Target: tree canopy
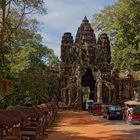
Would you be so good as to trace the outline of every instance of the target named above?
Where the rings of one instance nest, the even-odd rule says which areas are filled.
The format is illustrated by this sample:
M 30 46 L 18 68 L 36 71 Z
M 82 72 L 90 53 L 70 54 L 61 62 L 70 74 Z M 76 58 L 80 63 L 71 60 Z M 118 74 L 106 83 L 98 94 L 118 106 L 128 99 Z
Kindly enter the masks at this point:
M 18 38 L 19 34 L 25 30 L 26 30 L 26 26 L 29 30 L 30 28 L 25 24 L 31 25 L 33 25 L 32 24 L 28 22 L 27 15 L 34 13 L 45 13 L 45 10 L 43 6 L 43 0 L 5 0 L 1 0 L 0 3 L 0 53 L 0 71 L 2 72 L 4 68 L 5 68 L 7 64 L 7 60 L 6 55 L 10 53 L 11 49 L 18 46 L 19 47 L 21 46 L 17 45 L 17 41 L 18 43 L 20 42 L 20 38 Z M 20 37 L 22 35 L 21 33 Z M 27 34 L 27 31 L 26 32 Z
M 107 32 L 110 37 L 112 45 L 112 64 L 116 67 L 122 69 L 136 70 L 140 70 L 140 7 L 140 0 L 118 0 L 115 4 L 106 7 L 97 14 L 94 15 L 94 18 L 92 24 L 96 31 L 101 32 Z
M 55 55 L 53 50 L 42 44 L 42 38 L 38 31 L 38 27 L 39 23 L 36 19 L 32 19 L 27 15 L 34 14 L 44 14 L 47 12 L 43 6 L 44 4 L 43 0 L 0 0 L 0 78 L 2 77 L 14 80 L 13 90 L 9 93 L 4 94 L 0 92 L 0 100 L 4 100 L 7 105 L 6 106 L 11 104 L 13 105 L 27 103 L 38 104 L 44 102 L 46 102 L 57 95 L 59 82 L 58 79 L 57 74 L 51 72 L 51 67 L 58 66 L 59 60 L 57 56 Z M 11 99 L 8 102 L 7 99 Z

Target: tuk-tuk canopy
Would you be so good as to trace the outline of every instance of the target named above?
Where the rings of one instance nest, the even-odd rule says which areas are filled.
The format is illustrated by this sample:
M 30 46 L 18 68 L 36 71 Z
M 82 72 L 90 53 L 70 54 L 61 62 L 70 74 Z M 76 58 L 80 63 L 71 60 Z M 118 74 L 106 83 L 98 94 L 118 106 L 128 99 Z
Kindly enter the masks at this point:
M 140 106 L 140 102 L 134 101 L 128 101 L 124 102 L 124 104 L 131 105 L 133 105 Z

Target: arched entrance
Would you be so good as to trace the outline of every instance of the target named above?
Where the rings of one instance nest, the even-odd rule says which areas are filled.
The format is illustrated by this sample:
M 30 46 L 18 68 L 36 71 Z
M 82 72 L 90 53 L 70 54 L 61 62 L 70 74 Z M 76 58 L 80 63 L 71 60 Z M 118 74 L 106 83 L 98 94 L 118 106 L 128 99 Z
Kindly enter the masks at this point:
M 92 70 L 88 67 L 86 70 L 85 74 L 82 76 L 81 82 L 81 86 L 83 87 L 87 87 L 88 90 L 89 88 L 88 92 L 89 96 L 88 95 L 88 99 L 95 100 L 94 97 L 95 99 L 95 85 L 96 81 L 94 79 L 92 72 Z M 83 93 L 82 95 L 82 100 L 83 98 Z

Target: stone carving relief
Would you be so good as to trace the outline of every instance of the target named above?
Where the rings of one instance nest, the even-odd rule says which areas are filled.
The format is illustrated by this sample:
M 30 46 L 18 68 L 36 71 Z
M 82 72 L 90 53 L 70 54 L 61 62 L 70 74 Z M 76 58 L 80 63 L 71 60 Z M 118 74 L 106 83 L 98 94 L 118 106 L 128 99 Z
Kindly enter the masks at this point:
M 96 51 L 96 59 L 97 63 L 100 62 L 105 62 L 110 63 L 111 57 L 110 48 L 110 44 L 109 39 L 107 35 L 107 34 L 104 33 L 100 35 L 97 42 Z

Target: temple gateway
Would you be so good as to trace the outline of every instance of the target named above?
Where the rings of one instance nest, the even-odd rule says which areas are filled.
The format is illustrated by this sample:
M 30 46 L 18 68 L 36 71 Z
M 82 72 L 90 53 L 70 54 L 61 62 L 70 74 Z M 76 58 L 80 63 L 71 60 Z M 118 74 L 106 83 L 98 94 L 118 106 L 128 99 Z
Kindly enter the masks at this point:
M 75 40 L 73 38 L 71 33 L 69 32 L 64 33 L 61 43 L 61 58 L 62 62 L 60 66 L 60 96 L 61 102 L 65 103 L 67 106 L 81 108 L 83 101 L 83 94 L 82 87 L 88 87 L 89 99 L 99 102 L 106 103 L 119 103 L 126 99 L 131 99 L 133 95 L 132 81 L 132 77 L 130 73 L 125 74 L 125 77 L 120 77 L 118 70 L 113 68 L 110 63 L 111 62 L 111 58 L 110 43 L 108 35 L 105 33 L 100 34 L 97 40 L 94 33 L 94 31 L 86 16 L 84 18 L 79 28 L 78 28 Z

